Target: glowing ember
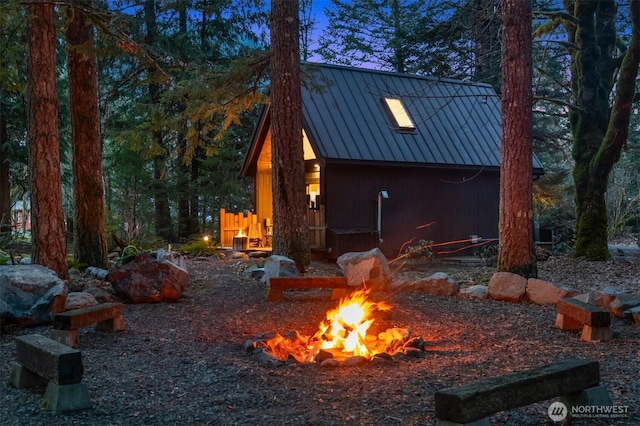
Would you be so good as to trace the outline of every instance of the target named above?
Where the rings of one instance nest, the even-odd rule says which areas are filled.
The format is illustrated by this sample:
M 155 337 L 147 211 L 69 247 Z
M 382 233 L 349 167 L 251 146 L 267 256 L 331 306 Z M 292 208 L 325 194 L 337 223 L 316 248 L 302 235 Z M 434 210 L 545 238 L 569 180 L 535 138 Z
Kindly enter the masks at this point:
M 312 360 L 320 349 L 338 351 L 346 355 L 361 356 L 369 358 L 385 349 L 376 346 L 377 336 L 368 336 L 367 331 L 373 323 L 376 312 L 390 310 L 391 306 L 383 302 L 373 302 L 367 299 L 369 290 L 358 290 L 341 300 L 338 308 L 328 311 L 326 318 L 319 324 L 319 329 L 309 341 L 309 347 L 310 351 L 307 357 L 308 362 Z
M 424 351 L 424 340 L 418 337 L 411 338 L 411 331 L 406 328 L 392 327 L 378 333 L 371 333 L 370 328 L 382 312 L 391 310 L 391 306 L 384 302 L 373 302 L 367 298 L 370 290 L 356 290 L 341 300 L 337 308 L 328 311 L 324 320 L 320 323 L 318 331 L 311 337 L 302 335 L 295 331 L 291 331 L 282 335 L 278 333 L 269 333 L 256 336 L 256 340 L 250 340 L 245 343 L 245 350 L 257 353 L 263 363 L 271 365 L 294 360 L 301 363 L 318 363 L 323 364 L 331 359 L 339 364 L 351 360 L 358 362 L 362 358 L 372 360 L 389 359 L 389 355 L 400 353 L 406 356 L 417 357 Z

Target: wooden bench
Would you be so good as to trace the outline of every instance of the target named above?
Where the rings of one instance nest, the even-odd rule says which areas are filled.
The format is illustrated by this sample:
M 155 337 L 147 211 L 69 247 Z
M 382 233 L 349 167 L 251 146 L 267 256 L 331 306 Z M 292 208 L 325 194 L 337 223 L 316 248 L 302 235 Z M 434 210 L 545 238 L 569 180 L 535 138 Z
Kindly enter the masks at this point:
M 50 337 L 59 342 L 72 347 L 77 347 L 79 343 L 78 330 L 89 325 L 96 324 L 96 331 L 120 331 L 125 330 L 124 321 L 122 315 L 122 303 L 104 303 L 88 307 L 67 311 L 54 315 L 53 328 L 50 332 Z
M 582 328 L 581 339 L 585 341 L 609 341 L 612 337 L 610 326 L 611 322 L 611 317 L 610 313 L 596 306 L 574 298 L 563 298 L 558 300 L 557 305 L 557 316 L 555 325 L 561 329 L 566 330 L 578 330 Z
M 562 396 L 569 412 L 571 406 L 586 405 L 611 405 L 611 400 L 605 388 L 599 385 L 600 378 L 598 362 L 575 359 L 567 360 L 523 371 L 471 382 L 460 386 L 443 389 L 435 393 L 435 410 L 439 425 L 490 425 L 486 417 L 498 412 L 524 406 Z M 545 423 L 545 419 L 540 419 L 540 424 Z
M 45 408 L 57 411 L 71 411 L 89 408 L 91 404 L 86 385 L 81 383 L 84 370 L 80 351 L 41 335 L 27 335 L 16 337 L 16 362 L 12 363 L 9 380 L 10 385 L 20 389 L 47 386 L 44 399 Z
M 269 287 L 267 294 L 267 301 L 278 301 L 284 299 L 284 295 L 283 290 L 321 288 L 328 288 L 333 289 L 332 294 L 332 299 L 338 299 L 343 297 L 347 294 L 348 282 L 346 277 L 272 277 L 268 279 Z

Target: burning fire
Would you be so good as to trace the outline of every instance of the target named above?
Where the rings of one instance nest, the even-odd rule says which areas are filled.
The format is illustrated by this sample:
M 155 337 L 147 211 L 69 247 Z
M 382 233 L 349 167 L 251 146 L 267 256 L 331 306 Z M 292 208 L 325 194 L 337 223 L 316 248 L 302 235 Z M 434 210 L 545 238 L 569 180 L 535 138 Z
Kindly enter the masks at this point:
M 384 350 L 376 347 L 377 336 L 368 335 L 367 332 L 375 320 L 375 313 L 391 310 L 391 306 L 383 302 L 373 302 L 367 299 L 370 290 L 357 290 L 341 300 L 338 307 L 327 312 L 326 318 L 319 324 L 319 329 L 309 341 L 309 347 L 310 351 L 307 357 L 308 362 L 312 360 L 320 350 L 328 350 L 354 356 L 363 356 L 369 358 Z
M 245 237 L 245 236 L 242 229 L 239 229 L 238 234 L 234 236 L 236 237 L 234 238 L 240 238 Z
M 355 291 L 341 300 L 337 308 L 328 311 L 324 320 L 320 323 L 318 331 L 311 337 L 302 335 L 295 331 L 291 331 L 283 335 L 277 333 L 274 337 L 256 342 L 251 347 L 267 347 L 271 356 L 281 361 L 285 361 L 291 357 L 300 362 L 320 362 L 319 359 L 331 358 L 340 360 L 352 357 L 363 357 L 371 360 L 375 355 L 384 353 L 391 354 L 411 348 L 422 348 L 424 342 L 419 338 L 415 338 L 410 341 L 411 331 L 405 328 L 391 328 L 376 334 L 371 332 L 370 328 L 381 312 L 389 311 L 392 307 L 384 302 L 374 302 L 368 299 L 369 289 Z

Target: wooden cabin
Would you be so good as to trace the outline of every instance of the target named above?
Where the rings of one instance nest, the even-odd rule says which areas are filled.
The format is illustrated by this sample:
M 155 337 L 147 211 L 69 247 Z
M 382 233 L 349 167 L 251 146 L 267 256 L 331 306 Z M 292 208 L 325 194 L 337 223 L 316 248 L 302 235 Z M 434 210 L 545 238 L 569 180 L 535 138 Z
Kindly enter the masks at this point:
M 423 240 L 438 243 L 472 239 L 498 239 L 500 145 L 501 125 L 500 100 L 490 85 L 330 65 L 303 64 L 303 134 L 310 241 L 314 250 L 323 251 L 330 259 L 350 251 L 364 251 L 378 246 L 388 258 L 396 256 L 409 246 L 416 246 Z M 264 230 L 269 229 L 272 213 L 270 108 L 265 105 L 247 152 L 242 173 L 255 179 L 255 221 Z M 543 174 L 541 163 L 533 157 L 534 175 Z M 454 247 L 445 245 L 441 253 Z

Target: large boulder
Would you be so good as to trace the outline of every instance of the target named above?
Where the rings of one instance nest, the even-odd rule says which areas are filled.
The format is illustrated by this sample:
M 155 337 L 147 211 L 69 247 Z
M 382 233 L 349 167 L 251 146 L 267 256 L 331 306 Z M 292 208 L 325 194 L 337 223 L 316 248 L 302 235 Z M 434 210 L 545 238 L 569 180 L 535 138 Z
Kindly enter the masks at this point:
M 273 255 L 266 258 L 264 268 L 264 273 L 262 276 L 262 280 L 268 284 L 271 277 L 296 277 L 300 276 L 300 273 L 296 266 L 295 261 L 285 256 L 279 255 Z
M 488 287 L 488 294 L 491 299 L 513 302 L 519 302 L 524 298 L 527 285 L 527 279 L 519 275 L 508 272 L 495 272 L 490 279 Z
M 35 325 L 44 324 L 51 322 L 54 314 L 64 311 L 65 300 L 68 292 L 67 284 L 62 280 L 49 268 L 39 265 L 18 265 L 16 266 L 0 266 L 0 323 L 5 324 Z
M 557 304 L 558 299 L 572 297 L 578 294 L 577 290 L 564 286 L 559 286 L 547 281 L 534 278 L 529 278 L 527 284 L 526 290 L 527 298 L 532 302 L 538 304 Z
M 366 252 L 351 252 L 345 253 L 338 257 L 337 262 L 343 274 L 346 278 L 349 286 L 356 287 L 361 285 L 373 291 L 388 291 L 390 284 L 390 269 L 386 258 L 378 248 L 375 248 Z
M 188 273 L 183 269 L 170 262 L 162 260 L 157 260 L 147 253 L 142 253 L 125 265 L 110 270 L 106 278 L 110 282 L 116 294 L 126 300 L 132 303 L 172 302 L 178 300 L 188 285 L 189 277 Z

